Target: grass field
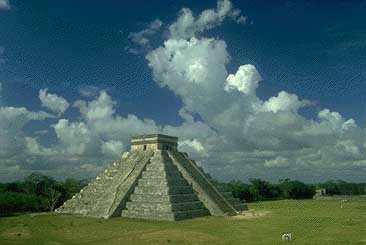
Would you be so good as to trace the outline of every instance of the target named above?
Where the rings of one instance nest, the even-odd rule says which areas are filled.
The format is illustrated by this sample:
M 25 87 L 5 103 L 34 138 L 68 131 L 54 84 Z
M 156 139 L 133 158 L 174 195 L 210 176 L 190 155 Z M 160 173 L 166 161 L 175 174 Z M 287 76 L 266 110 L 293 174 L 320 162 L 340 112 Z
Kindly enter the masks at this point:
M 249 204 L 250 211 L 246 215 L 233 217 L 206 217 L 177 222 L 147 221 L 122 218 L 115 218 L 108 220 L 48 214 L 25 214 L 17 216 L 0 218 L 0 244 L 82 244 L 282 244 L 281 237 L 282 232 L 291 232 L 293 236 L 293 244 L 366 244 L 366 201 L 348 201 L 341 210 L 339 200 L 284 200 L 253 203 Z

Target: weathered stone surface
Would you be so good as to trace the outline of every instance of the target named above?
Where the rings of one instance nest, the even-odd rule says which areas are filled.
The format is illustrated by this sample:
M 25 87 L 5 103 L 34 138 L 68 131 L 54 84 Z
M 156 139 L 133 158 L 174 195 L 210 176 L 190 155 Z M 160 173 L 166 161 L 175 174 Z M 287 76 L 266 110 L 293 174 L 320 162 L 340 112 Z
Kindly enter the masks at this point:
M 126 158 L 121 160 L 104 171 L 101 175 L 97 177 L 95 181 L 81 190 L 75 197 L 64 203 L 56 212 L 63 213 L 79 214 L 87 216 L 108 218 L 112 216 L 119 216 L 130 194 L 136 185 L 137 181 L 141 175 L 142 171 L 153 153 L 152 151 L 141 153 L 139 151 L 135 151 Z
M 191 217 L 195 217 L 210 214 L 203 204 L 194 193 L 192 188 L 183 177 L 164 150 L 156 150 L 154 154 L 142 175 L 134 192 L 131 196 L 131 201 L 127 203 L 126 210 L 122 210 L 122 216 L 126 217 L 137 218 L 171 220 L 177 220 Z M 188 195 L 190 195 L 191 200 L 184 199 Z M 185 196 L 181 198 L 176 198 L 181 195 Z M 175 202 L 171 201 L 175 197 Z M 136 199 L 135 195 L 139 196 Z
M 215 181 L 190 159 L 186 153 L 176 151 L 176 142 L 177 138 L 159 135 L 142 136 L 141 140 L 137 137 L 133 138 L 134 147 L 130 154 L 124 153 L 121 159 L 115 162 L 96 178 L 96 180 L 85 187 L 71 199 L 64 203 L 56 212 L 106 218 L 123 215 L 122 217 L 164 220 L 179 220 L 208 215 L 235 215 L 239 211 L 247 209 L 246 205 L 239 200 L 233 197 L 231 192 L 223 185 Z
M 195 163 L 195 162 L 188 158 L 186 154 L 181 153 L 177 151 L 172 151 L 167 154 L 172 158 L 174 163 L 182 173 L 184 177 L 192 186 L 200 199 L 209 210 L 212 215 L 222 216 L 223 215 L 235 215 L 239 212 L 235 208 L 215 186 L 203 172 Z

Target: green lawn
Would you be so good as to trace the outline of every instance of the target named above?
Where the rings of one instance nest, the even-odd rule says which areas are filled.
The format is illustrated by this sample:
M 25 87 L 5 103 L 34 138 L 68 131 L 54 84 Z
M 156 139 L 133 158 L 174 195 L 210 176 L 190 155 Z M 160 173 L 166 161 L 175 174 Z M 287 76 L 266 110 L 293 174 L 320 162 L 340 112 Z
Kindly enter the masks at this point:
M 293 233 L 293 244 L 366 244 L 366 201 L 350 201 L 346 203 L 344 208 L 340 209 L 340 202 L 336 200 L 284 200 L 266 202 L 250 203 L 249 208 L 254 211 L 242 217 L 208 217 L 176 222 L 148 221 L 119 218 L 115 218 L 108 220 L 61 215 L 41 214 L 26 214 L 18 216 L 0 218 L 0 244 L 133 244 L 278 244 L 282 244 L 281 235 L 284 231 Z

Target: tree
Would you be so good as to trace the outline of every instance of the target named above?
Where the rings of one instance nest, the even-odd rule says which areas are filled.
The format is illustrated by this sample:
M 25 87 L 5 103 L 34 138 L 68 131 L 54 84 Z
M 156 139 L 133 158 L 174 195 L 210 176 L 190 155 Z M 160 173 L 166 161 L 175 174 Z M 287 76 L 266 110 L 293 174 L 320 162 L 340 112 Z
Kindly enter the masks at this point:
M 279 198 L 281 196 L 281 192 L 278 186 L 273 185 L 270 183 L 266 181 L 259 179 L 250 179 L 250 181 L 252 185 L 252 193 L 257 195 L 256 200 L 260 200 L 273 199 Z
M 53 212 L 58 201 L 62 193 L 58 191 L 53 188 L 48 188 L 45 193 L 46 199 L 46 204 L 50 212 Z
M 33 193 L 37 195 L 44 195 L 49 188 L 53 188 L 57 183 L 57 181 L 52 178 L 48 176 L 42 175 L 43 174 L 32 173 L 32 174 L 25 178 L 24 181 L 24 187 L 27 192 Z
M 227 186 L 228 186 L 232 193 L 235 198 L 239 198 L 241 200 L 249 201 L 253 201 L 256 200 L 251 190 L 250 185 L 244 183 L 238 180 L 234 180 L 230 182 L 229 182 Z
M 311 198 L 314 196 L 315 192 L 315 187 L 308 185 L 305 184 L 299 181 L 292 181 L 289 179 L 283 179 L 285 180 L 280 180 L 279 188 L 281 189 L 282 196 L 283 198 L 300 199 Z
M 327 193 L 327 194 L 332 195 L 340 195 L 341 193 L 338 183 L 332 180 L 328 181 L 320 185 L 320 187 L 325 188 Z

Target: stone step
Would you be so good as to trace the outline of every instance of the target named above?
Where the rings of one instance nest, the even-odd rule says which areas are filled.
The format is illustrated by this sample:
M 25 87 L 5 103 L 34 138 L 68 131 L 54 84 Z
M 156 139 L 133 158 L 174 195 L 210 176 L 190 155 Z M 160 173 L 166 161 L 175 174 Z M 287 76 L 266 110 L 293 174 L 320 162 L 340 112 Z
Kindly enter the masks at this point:
M 169 180 L 162 178 L 140 178 L 138 182 L 138 186 L 165 186 L 169 185 L 169 186 L 173 185 L 174 186 L 189 186 L 188 182 L 182 178 L 170 179 Z
M 122 213 L 122 217 L 134 218 L 143 219 L 164 220 L 172 221 L 179 220 L 187 219 L 191 218 L 204 216 L 209 215 L 209 214 L 208 210 L 204 209 L 197 209 L 199 210 L 194 210 L 175 212 L 145 212 L 137 211 L 123 210 Z
M 150 162 L 153 163 L 159 163 L 157 164 L 164 163 L 171 163 L 171 160 L 167 154 L 160 154 L 156 155 L 151 158 L 150 157 Z
M 158 163 L 156 164 L 167 163 L 171 163 L 171 160 L 168 155 L 164 154 L 160 154 L 153 156 L 150 160 L 151 163 L 153 164 Z
M 152 194 L 151 193 L 147 194 L 143 194 L 133 193 L 130 197 L 131 202 L 132 201 L 140 202 L 144 202 L 147 200 L 151 203 L 165 202 L 169 202 L 169 201 L 173 203 L 180 202 L 186 202 L 199 201 L 198 197 L 194 194 L 184 194 L 172 195 Z
M 165 195 L 172 194 L 189 194 L 193 193 L 193 190 L 191 186 L 170 186 L 170 188 L 159 186 L 137 186 L 135 189 L 134 193 L 139 194 L 167 194 Z
M 168 176 L 171 176 L 182 177 L 182 176 L 178 170 L 174 171 L 150 171 L 146 170 L 142 173 L 142 177 L 153 178 L 160 178 Z
M 173 203 L 165 202 L 167 203 L 151 203 L 147 201 L 148 202 L 133 202 L 133 201 L 127 203 L 127 209 L 130 210 L 147 212 L 165 212 L 174 211 L 172 212 L 183 211 L 201 209 L 205 208 L 201 201 L 197 201 L 193 202 Z
M 168 166 L 170 165 L 162 165 L 154 164 L 150 164 L 146 166 L 146 170 L 149 171 L 164 171 L 171 172 L 178 171 L 176 167 L 174 165 Z
M 141 179 L 149 179 L 164 180 L 171 181 L 186 180 L 182 177 L 184 176 L 178 175 L 165 175 L 167 176 L 163 176 L 151 177 L 141 176 L 140 180 Z
M 138 219 L 143 219 L 160 220 L 175 221 L 175 218 L 173 213 L 171 212 L 164 213 L 152 212 L 143 212 L 137 211 L 123 210 L 121 215 L 122 217 Z
M 175 220 L 181 220 L 188 219 L 192 218 L 205 216 L 210 215 L 210 212 L 206 209 L 200 209 L 196 210 L 192 210 L 186 211 L 174 212 Z

